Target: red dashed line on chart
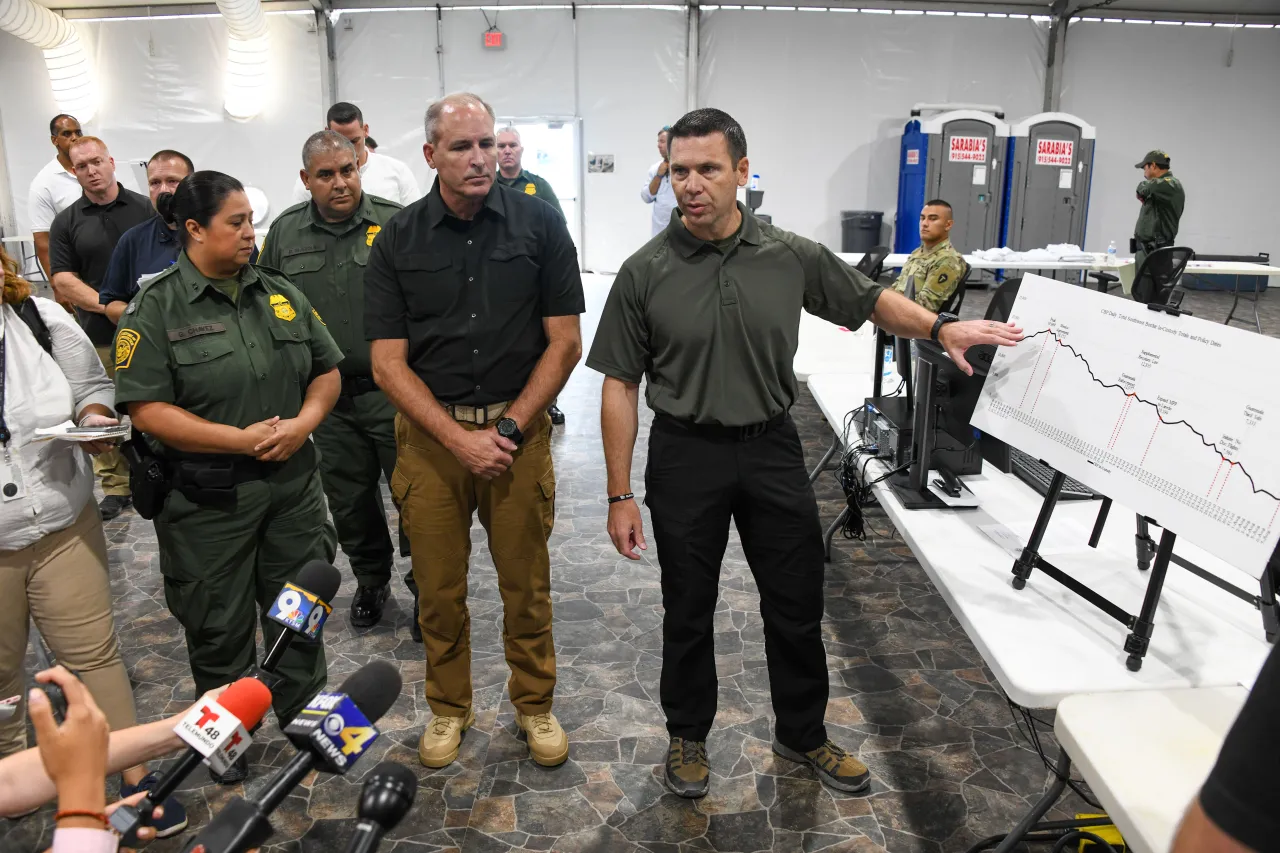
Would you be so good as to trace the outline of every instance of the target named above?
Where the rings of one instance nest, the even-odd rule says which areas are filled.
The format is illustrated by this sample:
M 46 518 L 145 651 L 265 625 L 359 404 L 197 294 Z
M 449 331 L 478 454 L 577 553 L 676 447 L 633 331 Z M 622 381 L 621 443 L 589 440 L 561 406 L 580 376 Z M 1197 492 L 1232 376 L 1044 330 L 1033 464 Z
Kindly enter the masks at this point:
M 1280 513 L 1280 503 L 1278 503 L 1268 524 L 1267 530 L 1268 534 L 1269 534 L 1274 523 L 1276 519 L 1277 514 Z
M 1113 428 L 1110 441 L 1108 444 L 1108 449 L 1113 449 L 1118 439 L 1124 421 L 1131 406 L 1133 399 L 1132 395 L 1127 395 L 1121 410 L 1117 417 L 1116 423 Z
M 1034 379 L 1034 375 L 1037 369 L 1049 338 L 1043 338 L 1041 349 L 1037 356 L 1036 361 L 1034 365 L 1022 398 L 1018 406 L 1019 410 L 1025 403 L 1025 399 L 1029 391 L 1030 386 Z
M 1220 474 L 1222 466 L 1226 459 L 1221 459 L 1217 468 L 1213 479 L 1205 495 L 1207 499 L 1213 488 L 1214 484 L 1216 484 L 1219 473 Z
M 1158 420 L 1156 426 L 1153 430 L 1139 465 L 1143 464 L 1151 447 L 1155 435 L 1163 421 Z
M 1049 363 L 1042 377 L 1041 385 L 1037 392 L 1037 396 L 1030 413 L 1033 414 L 1037 405 L 1055 359 L 1057 353 L 1061 347 L 1061 342 L 1059 342 L 1059 347 L 1054 350 Z
M 1230 477 L 1236 463 L 1232 462 L 1228 462 L 1228 473 L 1223 479 L 1222 484 L 1219 488 L 1217 499 L 1220 499 L 1226 484 Z

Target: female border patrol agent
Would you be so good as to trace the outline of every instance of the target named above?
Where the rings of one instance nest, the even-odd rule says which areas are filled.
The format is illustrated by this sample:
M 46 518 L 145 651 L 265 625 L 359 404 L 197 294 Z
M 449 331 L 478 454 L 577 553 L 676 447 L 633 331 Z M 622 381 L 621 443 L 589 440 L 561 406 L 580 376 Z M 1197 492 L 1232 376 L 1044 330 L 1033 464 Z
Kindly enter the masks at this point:
M 156 204 L 162 216 L 178 223 L 183 250 L 174 266 L 145 283 L 123 314 L 115 342 L 117 408 L 131 415 L 135 427 L 160 444 L 173 486 L 155 519 L 166 602 L 184 628 L 197 694 L 234 680 L 256 662 L 255 621 L 307 561 L 335 556 L 335 535 L 327 519 L 314 444 L 307 439 L 333 406 L 338 396 L 341 353 L 305 296 L 280 273 L 247 264 L 255 242 L 250 204 L 238 180 L 216 171 L 199 171 L 184 179 L 173 196 L 161 195 Z M 284 682 L 273 688 L 274 705 L 282 727 L 326 681 L 322 643 L 294 643 L 276 669 Z M 265 641 L 270 646 L 281 629 L 275 622 L 262 618 Z M 243 779 L 243 764 L 221 777 L 224 782 Z

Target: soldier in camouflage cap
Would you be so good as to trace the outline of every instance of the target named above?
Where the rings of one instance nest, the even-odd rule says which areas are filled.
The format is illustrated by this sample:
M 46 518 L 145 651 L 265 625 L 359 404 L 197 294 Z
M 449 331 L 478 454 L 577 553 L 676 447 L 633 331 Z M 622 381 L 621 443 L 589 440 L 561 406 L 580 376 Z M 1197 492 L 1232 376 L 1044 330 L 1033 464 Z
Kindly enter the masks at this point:
M 937 199 L 925 202 L 920 215 L 920 229 L 921 245 L 911 253 L 894 286 L 896 291 L 907 295 L 920 305 L 931 311 L 938 312 L 954 293 L 963 274 L 965 263 L 961 254 L 951 245 L 948 235 L 953 225 L 952 208 L 946 201 Z
M 1134 232 L 1134 249 L 1138 269 L 1142 264 L 1146 254 L 1157 249 L 1173 245 L 1178 232 L 1179 222 L 1185 206 L 1185 192 L 1181 183 L 1171 172 L 1169 155 L 1161 150 L 1151 150 L 1136 167 L 1143 170 L 1144 180 L 1137 186 L 1136 195 L 1142 205 Z

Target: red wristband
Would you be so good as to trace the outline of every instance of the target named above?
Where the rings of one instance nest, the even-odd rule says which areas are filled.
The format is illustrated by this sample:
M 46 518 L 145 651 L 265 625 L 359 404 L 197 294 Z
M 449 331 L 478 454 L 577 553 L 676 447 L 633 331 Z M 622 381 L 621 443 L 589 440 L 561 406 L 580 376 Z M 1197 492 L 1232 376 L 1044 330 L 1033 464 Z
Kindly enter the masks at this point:
M 109 828 L 110 824 L 108 818 L 105 813 L 85 810 L 68 809 L 70 810 L 60 810 L 55 813 L 55 823 L 65 818 L 74 818 L 78 817 L 91 818 L 99 821 L 103 824 L 104 828 Z

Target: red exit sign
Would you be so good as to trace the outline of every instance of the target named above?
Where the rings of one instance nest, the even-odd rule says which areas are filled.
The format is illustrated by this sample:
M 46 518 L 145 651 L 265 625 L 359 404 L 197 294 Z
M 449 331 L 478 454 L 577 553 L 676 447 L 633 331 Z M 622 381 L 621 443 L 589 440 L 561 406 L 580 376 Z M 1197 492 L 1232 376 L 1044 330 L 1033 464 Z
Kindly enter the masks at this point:
M 504 42 L 504 34 L 498 30 L 494 29 L 484 32 L 483 37 L 483 47 L 487 49 L 503 49 L 505 45 Z

